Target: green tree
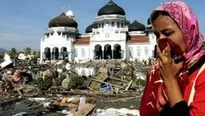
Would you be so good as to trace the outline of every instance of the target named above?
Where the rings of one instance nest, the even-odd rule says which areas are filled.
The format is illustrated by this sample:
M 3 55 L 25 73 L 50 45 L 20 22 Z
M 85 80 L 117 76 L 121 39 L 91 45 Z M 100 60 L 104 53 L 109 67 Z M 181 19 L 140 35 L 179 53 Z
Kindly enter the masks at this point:
M 24 51 L 25 54 L 27 55 L 31 55 L 32 49 L 29 47 L 27 47 Z
M 8 53 L 10 56 L 10 57 L 15 58 L 18 56 L 18 52 L 17 52 L 16 48 L 11 48 L 10 52 L 9 50 Z
M 33 54 L 35 58 L 40 58 L 40 52 L 38 51 L 33 51 Z
M 37 54 L 37 52 L 35 51 L 33 51 L 33 55 L 36 56 Z

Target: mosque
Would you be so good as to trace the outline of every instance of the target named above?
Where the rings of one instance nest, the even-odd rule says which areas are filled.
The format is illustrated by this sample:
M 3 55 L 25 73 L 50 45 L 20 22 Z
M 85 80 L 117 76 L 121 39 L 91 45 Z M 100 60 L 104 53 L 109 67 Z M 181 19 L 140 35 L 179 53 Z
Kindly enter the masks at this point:
M 98 60 L 107 59 L 137 60 L 135 59 L 142 61 L 154 57 L 154 50 L 156 43 L 156 38 L 153 32 L 152 32 L 149 20 L 147 26 L 142 24 L 136 20 L 132 22 L 126 19 L 126 14 L 123 8 L 117 5 L 114 1 L 110 0 L 109 2 L 99 9 L 96 19 L 94 19 L 93 23 L 88 26 L 85 30 L 85 34 L 79 34 L 78 29 L 78 24 L 75 19 L 73 12 L 71 10 L 62 13 L 58 16 L 50 20 L 48 24 L 48 28 L 41 40 L 40 45 L 40 51 L 41 55 L 40 57 L 41 61 L 54 60 L 54 61 L 61 60 L 75 61 Z

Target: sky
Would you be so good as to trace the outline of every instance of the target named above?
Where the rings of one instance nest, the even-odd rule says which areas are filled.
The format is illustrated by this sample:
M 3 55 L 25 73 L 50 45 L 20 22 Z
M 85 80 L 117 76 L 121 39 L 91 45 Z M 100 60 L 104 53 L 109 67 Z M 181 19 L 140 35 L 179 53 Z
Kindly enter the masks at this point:
M 59 15 L 64 11 L 73 10 L 75 17 L 75 19 L 78 23 L 78 28 L 81 34 L 84 34 L 86 27 L 90 25 L 94 20 L 97 16 L 98 10 L 111 0 L 0 0 L 0 48 L 4 48 L 8 50 L 14 47 L 19 50 L 23 50 L 27 47 L 37 50 L 41 49 L 40 48 L 40 40 L 48 28 L 48 24 L 50 20 Z M 131 21 L 137 20 L 145 25 L 147 24 L 147 20 L 152 10 L 158 6 L 163 2 L 169 1 L 167 0 L 112 0 L 124 9 L 126 13 L 127 20 Z M 182 0 L 190 5 L 193 10 L 199 21 L 201 33 L 205 34 L 205 13 L 204 15 L 205 7 L 205 0 Z

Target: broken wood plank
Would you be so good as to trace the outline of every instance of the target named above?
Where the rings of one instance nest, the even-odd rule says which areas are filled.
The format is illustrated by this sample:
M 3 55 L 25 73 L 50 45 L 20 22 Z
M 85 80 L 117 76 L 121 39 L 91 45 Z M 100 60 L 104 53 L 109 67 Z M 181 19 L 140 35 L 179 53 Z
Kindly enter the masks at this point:
M 96 105 L 92 104 L 91 104 L 85 103 L 87 104 L 84 104 L 78 107 L 82 107 L 75 113 L 74 112 L 74 116 L 86 116 L 94 109 Z
M 37 105 L 28 107 L 27 109 L 29 110 L 38 108 L 42 106 L 43 106 L 43 104 L 39 104 Z
M 0 99 L 0 103 L 1 105 L 8 104 L 10 103 L 19 101 L 25 99 L 23 98 L 7 98 L 5 99 Z
M 25 97 L 24 96 L 19 89 L 19 88 L 16 87 L 11 78 L 10 80 L 8 76 L 7 79 L 11 84 L 13 86 L 14 90 L 16 90 L 21 97 Z
M 108 74 L 107 76 L 108 71 L 106 67 L 104 66 L 105 67 L 100 67 L 98 74 L 97 75 L 96 74 L 94 78 L 102 81 L 103 82 L 108 78 Z M 102 83 L 94 82 L 96 81 L 91 81 L 90 85 L 88 86 L 94 90 L 99 90 L 100 87 Z
M 128 81 L 121 79 L 113 77 L 108 77 L 111 79 L 119 81 L 126 83 L 128 83 Z
M 124 101 L 135 99 L 140 99 L 142 97 L 136 96 L 134 97 L 130 97 L 117 99 L 106 101 L 98 101 L 100 102 L 107 103 L 111 103 L 115 102 Z
M 131 80 L 128 84 L 128 85 L 125 90 L 127 91 L 130 87 L 133 82 L 133 80 Z

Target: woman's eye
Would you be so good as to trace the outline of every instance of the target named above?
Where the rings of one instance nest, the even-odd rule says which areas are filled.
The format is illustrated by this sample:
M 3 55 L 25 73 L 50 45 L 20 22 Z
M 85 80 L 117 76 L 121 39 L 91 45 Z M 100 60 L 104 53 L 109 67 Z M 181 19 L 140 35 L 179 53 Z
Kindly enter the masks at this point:
M 164 35 L 166 36 L 170 36 L 173 32 L 165 32 Z

